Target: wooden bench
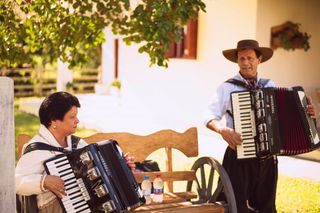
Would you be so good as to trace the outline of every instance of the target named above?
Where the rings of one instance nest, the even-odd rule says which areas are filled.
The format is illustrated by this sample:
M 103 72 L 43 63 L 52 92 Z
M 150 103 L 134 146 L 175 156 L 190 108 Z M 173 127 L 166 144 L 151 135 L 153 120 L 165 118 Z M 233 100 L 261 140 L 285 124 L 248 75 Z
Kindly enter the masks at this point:
M 143 179 L 144 175 L 149 175 L 152 181 L 158 173 L 165 182 L 165 200 L 163 204 L 151 204 L 142 206 L 135 210 L 135 212 L 215 212 L 227 212 L 236 213 L 236 205 L 232 187 L 228 175 L 218 161 L 211 157 L 201 157 L 197 159 L 190 170 L 176 171 L 173 168 L 173 150 L 178 150 L 188 158 L 198 157 L 198 137 L 196 128 L 192 127 L 184 132 L 180 133 L 170 130 L 162 130 L 149 135 L 137 135 L 125 132 L 105 133 L 98 133 L 83 139 L 88 143 L 93 143 L 109 139 L 113 139 L 117 141 L 124 152 L 130 152 L 135 158 L 136 162 L 141 162 L 146 159 L 152 153 L 163 148 L 165 151 L 165 168 L 158 172 L 144 172 L 135 174 L 136 181 L 141 183 Z M 175 192 L 173 183 L 179 181 L 183 181 L 187 182 L 185 191 L 181 192 Z M 21 153 L 21 148 L 31 137 L 27 135 L 18 135 L 18 152 Z M 227 201 L 218 201 L 217 196 L 223 190 Z

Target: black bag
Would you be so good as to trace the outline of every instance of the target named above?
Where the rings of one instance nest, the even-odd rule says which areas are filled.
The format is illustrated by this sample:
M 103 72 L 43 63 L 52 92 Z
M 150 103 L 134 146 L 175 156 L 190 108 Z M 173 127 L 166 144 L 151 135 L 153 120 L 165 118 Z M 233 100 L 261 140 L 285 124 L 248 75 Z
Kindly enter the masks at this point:
M 136 168 L 137 169 L 142 171 L 145 172 L 160 171 L 159 167 L 157 162 L 152 160 L 145 160 L 141 162 L 135 162 Z
M 20 195 L 16 194 L 16 209 L 17 213 L 38 213 L 39 211 L 37 203 L 37 195 L 32 195 L 28 196 Z M 28 145 L 25 149 L 23 154 L 36 150 L 45 150 L 54 151 L 65 152 L 67 151 L 60 147 L 56 147 L 40 142 L 35 142 L 33 143 Z M 76 149 L 78 143 L 80 139 L 79 137 L 72 135 L 71 134 L 72 146 L 72 150 Z

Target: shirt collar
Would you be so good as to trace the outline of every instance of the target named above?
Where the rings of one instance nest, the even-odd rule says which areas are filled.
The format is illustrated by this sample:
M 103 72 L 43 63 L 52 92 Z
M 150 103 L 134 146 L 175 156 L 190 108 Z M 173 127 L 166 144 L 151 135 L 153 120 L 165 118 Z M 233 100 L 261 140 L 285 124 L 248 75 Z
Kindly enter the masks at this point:
M 62 147 L 57 141 L 51 132 L 42 124 L 40 126 L 39 132 L 42 137 L 44 137 L 45 141 L 46 139 L 49 144 L 50 142 L 50 145 L 58 147 Z M 71 136 L 67 136 L 67 141 L 68 147 L 65 147 L 65 149 L 71 149 Z
M 239 71 L 236 76 L 234 78 L 238 80 L 240 80 L 246 83 L 247 83 L 247 80 L 242 77 Z M 258 74 L 257 75 L 257 83 L 256 81 L 257 85 L 260 80 L 260 78 Z

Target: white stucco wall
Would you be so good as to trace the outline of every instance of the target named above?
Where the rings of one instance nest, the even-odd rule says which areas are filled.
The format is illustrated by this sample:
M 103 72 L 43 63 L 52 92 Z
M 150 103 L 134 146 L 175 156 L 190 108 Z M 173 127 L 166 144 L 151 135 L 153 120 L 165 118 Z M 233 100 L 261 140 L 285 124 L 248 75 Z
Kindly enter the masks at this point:
M 238 1 L 230 0 L 205 0 L 207 7 L 207 13 L 200 13 L 199 17 L 198 46 L 198 60 L 176 59 L 171 59 L 168 69 L 156 67 L 158 66 L 149 67 L 149 60 L 146 54 L 139 54 L 135 45 L 129 47 L 121 43 L 120 46 L 119 77 L 123 84 L 122 96 L 127 98 L 136 100 L 147 108 L 152 111 L 154 121 L 161 128 L 168 128 L 181 126 L 181 128 L 188 127 L 192 125 L 202 125 L 202 115 L 208 104 L 213 92 L 219 83 L 231 76 L 237 71 L 237 66 L 225 60 L 221 53 L 223 49 L 235 47 L 238 39 L 245 38 L 254 38 L 256 30 L 256 14 L 257 0 Z
M 249 38 L 257 39 L 262 46 L 269 46 L 270 36 L 270 28 L 289 20 L 301 23 L 302 29 L 312 35 L 311 42 L 311 48 L 307 53 L 302 50 L 290 52 L 280 49 L 276 50 L 273 58 L 269 61 L 260 65 L 259 69 L 262 76 L 274 79 L 279 86 L 303 85 L 308 91 L 314 91 L 314 88 L 318 87 L 319 73 L 318 69 L 320 60 L 317 60 L 320 46 L 319 44 L 320 34 L 318 9 L 320 1 L 316 0 L 265 0 L 205 0 L 207 13 L 199 13 L 198 42 L 198 60 L 176 59 L 171 59 L 168 69 L 155 66 L 149 67 L 149 57 L 145 54 L 139 54 L 137 45 L 127 46 L 123 43 L 119 42 L 119 76 L 123 86 L 121 96 L 126 103 L 139 103 L 147 112 L 151 122 L 144 125 L 148 126 L 153 125 L 157 128 L 185 128 L 194 125 L 202 127 L 202 116 L 204 111 L 212 98 L 213 93 L 217 86 L 225 80 L 235 74 L 238 70 L 237 64 L 226 61 L 221 52 L 225 49 L 234 48 L 238 40 Z
M 320 65 L 319 55 L 320 51 L 320 12 L 319 14 L 320 6 L 320 1 L 316 0 L 310 0 L 306 1 L 300 0 L 272 0 L 266 1 L 258 0 L 258 13 L 265 14 L 273 14 L 268 16 L 258 16 L 257 21 L 257 37 L 261 40 L 268 42 L 270 41 L 270 30 L 272 26 L 279 25 L 287 21 L 290 21 L 301 24 L 301 31 L 311 34 L 310 43 L 311 48 L 306 52 L 302 49 L 291 51 L 293 50 L 288 51 L 281 48 L 276 49 L 272 61 L 268 66 L 266 74 L 276 80 L 279 85 L 288 86 L 297 85 L 301 85 L 308 89 L 318 87 L 320 82 L 320 73 L 319 69 Z
M 263 68 L 263 73 L 266 76 L 275 80 L 279 86 L 294 86 L 298 85 L 303 86 L 307 94 L 313 97 L 314 102 L 320 112 L 320 103 L 316 96 L 316 89 L 320 87 L 320 62 L 319 58 L 320 50 L 320 0 L 270 0 L 266 1 L 262 0 L 258 0 L 258 11 L 257 26 L 257 38 L 267 44 L 270 42 L 271 27 L 279 25 L 287 21 L 290 21 L 301 24 L 300 28 L 302 32 L 306 32 L 311 35 L 310 42 L 311 48 L 306 52 L 302 49 L 288 51 L 281 48 L 275 49 L 273 58 Z

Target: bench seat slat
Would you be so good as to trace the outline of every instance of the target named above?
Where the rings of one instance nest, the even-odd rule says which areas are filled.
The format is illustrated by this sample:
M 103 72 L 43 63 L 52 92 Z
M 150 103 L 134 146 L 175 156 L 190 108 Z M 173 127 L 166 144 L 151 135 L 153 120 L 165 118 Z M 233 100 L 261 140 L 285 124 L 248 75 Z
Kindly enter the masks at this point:
M 133 212 L 160 212 L 181 213 L 187 213 L 185 212 L 192 213 L 200 213 L 198 212 L 205 213 L 224 213 L 224 208 L 221 206 L 216 204 L 210 203 L 197 204 L 193 204 L 190 202 L 178 202 L 174 203 L 154 204 L 149 205 L 145 205 L 138 208 Z
M 135 173 L 134 175 L 136 179 L 137 182 L 140 183 L 142 182 L 145 175 L 147 175 L 149 176 L 151 180 L 155 179 L 156 175 L 161 175 L 162 180 L 165 181 L 191 181 L 195 179 L 195 172 L 193 171 L 173 171 L 171 172 L 147 172 Z

